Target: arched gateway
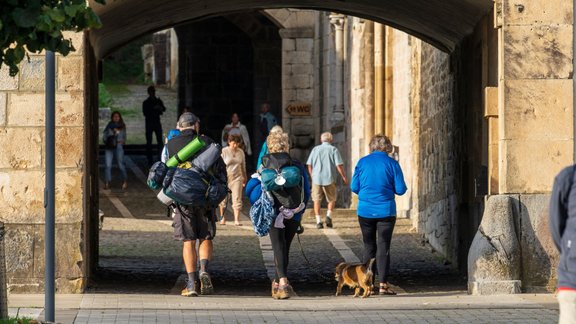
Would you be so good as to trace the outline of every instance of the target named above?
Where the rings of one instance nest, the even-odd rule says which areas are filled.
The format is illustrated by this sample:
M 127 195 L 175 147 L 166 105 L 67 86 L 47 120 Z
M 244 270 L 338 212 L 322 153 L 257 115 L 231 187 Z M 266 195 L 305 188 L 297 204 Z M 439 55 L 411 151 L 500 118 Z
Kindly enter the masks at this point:
M 82 35 L 70 34 L 78 51 L 65 58 L 58 57 L 56 194 L 57 284 L 58 292 L 80 292 L 85 287 L 94 265 L 94 251 L 97 244 L 97 164 L 97 103 L 98 61 L 129 41 L 148 33 L 210 17 L 237 14 L 228 20 L 249 35 L 251 30 L 241 13 L 258 11 L 278 27 L 282 44 L 281 97 L 282 119 L 297 145 L 294 153 L 303 156 L 318 138 L 321 129 L 331 129 L 351 168 L 358 157 L 365 154 L 365 143 L 375 132 L 388 132 L 411 159 L 411 199 L 401 203 L 416 227 L 437 250 L 460 267 L 468 266 L 471 292 L 483 293 L 546 289 L 553 286 L 556 257 L 546 228 L 547 202 L 553 177 L 562 167 L 574 161 L 572 32 L 573 24 L 572 1 L 563 1 L 552 9 L 543 0 L 520 5 L 505 1 L 471 0 L 385 0 L 324 1 L 316 0 L 270 1 L 266 0 L 158 1 L 119 0 L 103 6 L 89 2 L 103 22 L 103 28 Z M 43 152 L 43 117 L 43 56 L 33 56 L 29 63 L 24 63 L 19 76 L 11 79 L 3 68 L 0 72 L 0 139 L 3 149 L 0 159 L 0 219 L 7 224 L 7 263 L 10 289 L 14 292 L 42 291 L 43 276 L 42 244 L 43 223 L 43 156 L 24 152 Z M 312 107 L 309 116 L 289 115 L 284 109 L 303 100 Z M 378 24 L 343 15 L 354 15 L 390 26 L 426 41 L 444 52 Z M 336 13 L 330 15 L 281 8 L 315 9 Z M 485 225 L 477 232 L 481 218 Z

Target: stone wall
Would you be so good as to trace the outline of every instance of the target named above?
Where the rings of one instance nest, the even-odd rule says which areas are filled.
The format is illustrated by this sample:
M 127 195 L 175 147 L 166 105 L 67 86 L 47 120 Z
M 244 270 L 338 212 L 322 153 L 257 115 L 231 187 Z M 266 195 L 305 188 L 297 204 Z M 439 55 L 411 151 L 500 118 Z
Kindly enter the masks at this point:
M 44 55 L 30 55 L 30 62 L 23 60 L 20 74 L 13 78 L 8 76 L 7 67 L 0 68 L 0 144 L 2 151 L 0 158 L 0 220 L 5 223 L 7 232 L 5 238 L 8 287 L 11 292 L 42 292 L 44 284 L 44 220 L 45 138 L 44 129 L 45 107 L 44 100 L 45 68 Z M 82 250 L 83 224 L 83 203 L 84 133 L 84 34 L 70 34 L 65 37 L 71 37 L 77 50 L 65 58 L 60 56 L 56 57 L 57 78 L 56 83 L 56 262 L 56 290 L 60 293 L 80 292 L 85 284 Z
M 416 147 L 413 142 L 413 124 L 414 126 L 411 104 L 412 99 L 410 96 L 413 83 L 413 77 L 411 72 L 412 66 L 412 48 L 411 44 L 415 39 L 402 31 L 393 30 L 393 40 L 392 57 L 393 73 L 393 93 L 392 97 L 394 122 L 392 131 L 388 134 L 391 138 L 393 145 L 398 146 L 398 160 L 401 166 L 408 189 L 404 195 L 396 197 L 397 211 L 398 217 L 409 217 L 412 207 L 412 196 L 414 188 L 411 185 L 413 179 L 417 176 L 413 167 L 413 151 Z
M 454 252 L 453 235 L 455 235 L 454 221 L 457 217 L 457 194 L 455 188 L 455 153 L 454 140 L 456 126 L 454 122 L 454 91 L 453 87 L 454 77 L 450 71 L 450 56 L 423 42 L 417 47 L 420 51 L 420 62 L 418 81 L 414 86 L 419 88 L 418 108 L 414 113 L 419 129 L 418 145 L 415 149 L 419 150 L 414 166 L 418 179 L 417 193 L 418 197 L 418 206 L 417 215 L 419 232 L 424 234 L 428 242 L 438 251 L 449 259 L 454 259 Z M 413 43 L 422 41 L 412 38 Z

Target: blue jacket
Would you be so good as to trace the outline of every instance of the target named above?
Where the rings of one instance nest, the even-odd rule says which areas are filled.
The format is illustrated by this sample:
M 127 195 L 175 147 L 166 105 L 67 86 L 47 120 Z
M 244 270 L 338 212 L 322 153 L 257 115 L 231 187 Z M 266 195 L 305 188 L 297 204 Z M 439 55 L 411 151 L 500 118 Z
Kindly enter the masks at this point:
M 550 228 L 554 242 L 560 253 L 560 261 L 557 269 L 558 277 L 558 287 L 569 288 L 576 289 L 576 180 L 575 164 L 562 170 L 555 178 L 549 208 Z
M 359 200 L 357 210 L 357 215 L 368 218 L 380 218 L 396 216 L 396 212 L 395 195 L 403 195 L 407 189 L 399 163 L 395 160 L 389 157 L 385 152 L 375 151 L 374 152 L 360 159 L 356 165 L 351 185 L 351 190 L 358 195 Z
M 262 146 L 258 158 L 256 168 L 258 170 L 262 163 L 262 157 L 267 154 L 268 154 L 267 144 L 266 141 L 265 141 Z
M 261 182 L 256 178 L 251 178 L 246 185 L 245 190 L 246 194 L 249 198 L 251 204 L 253 205 L 256 201 L 261 196 L 262 190 Z M 309 177 L 307 171 L 301 163 L 297 162 L 296 164 L 302 172 L 303 176 L 304 204 L 307 205 L 310 197 L 310 190 Z M 302 216 L 306 209 L 299 213 L 294 215 L 293 219 L 299 222 L 301 220 Z

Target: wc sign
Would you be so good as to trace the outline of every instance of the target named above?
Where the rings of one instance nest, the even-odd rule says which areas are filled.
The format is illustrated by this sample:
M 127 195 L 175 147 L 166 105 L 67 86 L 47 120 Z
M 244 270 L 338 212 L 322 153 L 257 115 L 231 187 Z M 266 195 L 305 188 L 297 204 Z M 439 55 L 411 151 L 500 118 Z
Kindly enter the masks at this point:
M 309 103 L 298 102 L 296 103 L 292 103 L 287 106 L 286 111 L 292 116 L 310 116 L 311 114 L 311 104 Z

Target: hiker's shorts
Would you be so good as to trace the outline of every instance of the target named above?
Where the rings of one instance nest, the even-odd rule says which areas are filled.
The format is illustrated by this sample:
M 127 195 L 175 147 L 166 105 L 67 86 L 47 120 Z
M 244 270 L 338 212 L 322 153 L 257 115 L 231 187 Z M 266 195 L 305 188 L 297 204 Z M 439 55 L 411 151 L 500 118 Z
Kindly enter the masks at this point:
M 337 184 L 333 183 L 325 186 L 313 184 L 312 189 L 312 200 L 316 202 L 317 201 L 322 201 L 322 200 L 325 195 L 327 202 L 335 202 L 337 198 L 337 190 L 336 185 Z
M 216 227 L 215 222 L 216 216 L 213 208 L 197 207 L 179 205 L 175 210 L 175 214 L 173 219 L 174 237 L 177 240 L 183 241 L 200 240 L 212 240 L 216 234 Z

